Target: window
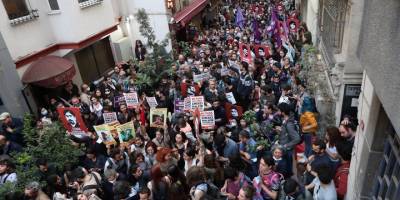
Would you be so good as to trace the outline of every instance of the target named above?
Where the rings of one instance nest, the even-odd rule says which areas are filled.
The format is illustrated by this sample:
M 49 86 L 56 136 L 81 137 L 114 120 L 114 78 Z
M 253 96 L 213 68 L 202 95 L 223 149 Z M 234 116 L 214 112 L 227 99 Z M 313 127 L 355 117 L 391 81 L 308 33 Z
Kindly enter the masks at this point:
M 11 20 L 25 16 L 30 15 L 29 9 L 27 5 L 25 0 L 2 0 L 4 6 L 10 20 Z
M 58 0 L 48 0 L 50 8 L 52 11 L 56 11 L 60 10 L 58 2 Z

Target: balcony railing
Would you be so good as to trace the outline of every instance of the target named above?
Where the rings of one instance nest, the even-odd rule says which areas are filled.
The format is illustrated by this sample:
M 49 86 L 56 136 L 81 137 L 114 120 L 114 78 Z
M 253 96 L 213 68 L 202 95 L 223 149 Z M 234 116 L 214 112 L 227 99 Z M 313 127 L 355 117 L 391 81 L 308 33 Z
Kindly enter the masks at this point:
M 30 10 L 28 15 L 23 16 L 16 18 L 10 20 L 10 24 L 13 26 L 20 24 L 37 19 L 38 17 L 39 19 L 39 14 L 37 9 L 33 9 L 35 10 Z
M 87 8 L 95 5 L 100 4 L 104 1 L 102 0 L 78 0 L 79 5 L 81 9 Z

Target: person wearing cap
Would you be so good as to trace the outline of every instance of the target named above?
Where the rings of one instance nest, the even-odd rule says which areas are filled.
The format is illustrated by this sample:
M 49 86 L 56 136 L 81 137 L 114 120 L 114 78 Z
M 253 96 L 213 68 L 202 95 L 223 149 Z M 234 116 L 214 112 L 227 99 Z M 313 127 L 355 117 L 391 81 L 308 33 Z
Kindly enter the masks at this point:
M 13 118 L 8 112 L 4 112 L 0 114 L 0 126 L 1 124 L 0 132 L 4 132 L 2 133 L 11 141 L 16 143 L 20 145 L 23 145 L 24 143 L 22 132 L 23 126 L 23 122 L 22 120 L 18 118 Z
M 50 198 L 42 191 L 39 183 L 35 181 L 29 183 L 25 186 L 24 195 L 24 199 L 42 200 L 50 200 Z

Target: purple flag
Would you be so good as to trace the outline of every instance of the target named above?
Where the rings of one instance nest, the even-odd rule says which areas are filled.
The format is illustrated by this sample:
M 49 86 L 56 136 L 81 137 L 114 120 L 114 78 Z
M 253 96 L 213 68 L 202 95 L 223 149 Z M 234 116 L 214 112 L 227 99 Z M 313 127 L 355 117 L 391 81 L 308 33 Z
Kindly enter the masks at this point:
M 261 41 L 261 33 L 259 29 L 259 24 L 256 18 L 255 19 L 254 17 L 252 27 L 254 36 L 254 40 L 257 44 L 258 43 Z
M 237 10 L 236 14 L 235 25 L 241 28 L 242 30 L 244 27 L 244 25 L 245 19 L 244 19 L 242 11 L 240 7 L 238 7 Z

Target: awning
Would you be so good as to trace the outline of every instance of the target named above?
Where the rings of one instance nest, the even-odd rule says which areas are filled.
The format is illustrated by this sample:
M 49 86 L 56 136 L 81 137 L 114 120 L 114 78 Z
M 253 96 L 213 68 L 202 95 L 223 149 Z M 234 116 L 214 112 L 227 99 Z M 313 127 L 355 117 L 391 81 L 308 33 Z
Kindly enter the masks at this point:
M 175 14 L 173 18 L 174 18 L 175 23 L 179 23 L 183 26 L 185 26 L 192 18 L 198 14 L 204 9 L 207 4 L 208 0 L 193 0 L 193 2 L 189 5 L 184 8 L 180 11 Z
M 64 84 L 71 80 L 76 73 L 75 68 L 72 62 L 64 58 L 56 56 L 45 56 L 32 63 L 22 76 L 22 83 L 29 83 L 43 87 L 48 88 L 55 88 Z

